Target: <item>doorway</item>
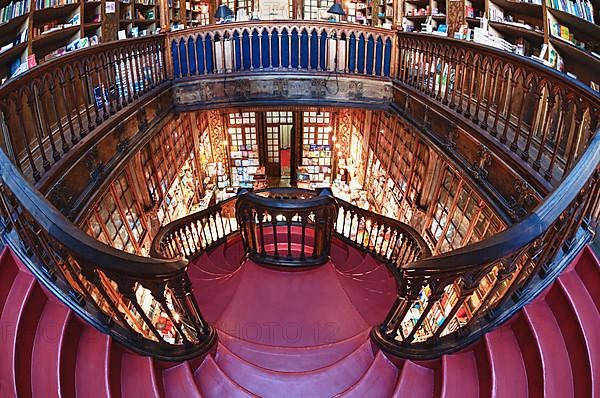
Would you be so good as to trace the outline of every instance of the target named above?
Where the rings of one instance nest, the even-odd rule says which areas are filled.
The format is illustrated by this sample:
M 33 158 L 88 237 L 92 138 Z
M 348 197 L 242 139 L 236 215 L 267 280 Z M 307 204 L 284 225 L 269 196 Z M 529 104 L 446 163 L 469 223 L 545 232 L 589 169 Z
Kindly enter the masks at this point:
M 292 139 L 292 131 L 294 126 L 293 119 L 293 111 L 271 111 L 266 113 L 266 118 L 265 122 L 267 143 L 266 170 L 268 178 L 278 178 L 284 180 L 290 180 L 292 171 L 291 163 Z

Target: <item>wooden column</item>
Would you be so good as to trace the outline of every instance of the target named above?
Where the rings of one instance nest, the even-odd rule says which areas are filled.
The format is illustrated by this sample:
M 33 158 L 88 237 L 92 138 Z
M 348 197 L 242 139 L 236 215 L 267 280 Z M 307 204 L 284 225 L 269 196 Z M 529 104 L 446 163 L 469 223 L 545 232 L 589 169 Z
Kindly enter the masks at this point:
M 170 12 L 167 0 L 158 0 L 158 5 L 160 25 L 160 29 L 161 33 L 164 33 L 170 31 Z
M 447 0 L 447 14 L 448 36 L 453 38 L 453 34 L 459 30 L 461 25 L 466 24 L 465 5 L 465 0 Z
M 119 8 L 119 0 L 113 1 L 115 9 L 115 13 L 107 13 L 107 3 L 111 2 L 107 0 L 102 0 L 100 5 L 101 11 L 101 23 L 102 35 L 101 40 L 103 43 L 111 41 L 116 40 L 118 36 L 119 24 Z

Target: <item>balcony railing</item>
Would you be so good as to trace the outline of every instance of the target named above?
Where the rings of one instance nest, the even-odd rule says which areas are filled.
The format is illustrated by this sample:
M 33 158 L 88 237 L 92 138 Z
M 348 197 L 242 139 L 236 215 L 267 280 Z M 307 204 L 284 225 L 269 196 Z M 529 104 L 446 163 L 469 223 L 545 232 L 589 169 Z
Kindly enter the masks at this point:
M 56 164 L 77 147 L 79 143 L 118 112 L 127 107 L 139 98 L 167 80 L 165 61 L 164 36 L 153 36 L 132 40 L 121 40 L 72 53 L 36 67 L 24 74 L 8 82 L 0 88 L 0 126 L 3 132 L 0 146 L 17 168 L 31 180 L 37 182 Z
M 384 259 L 398 277 L 399 295 L 387 318 L 373 332 L 373 337 L 385 350 L 403 356 L 426 358 L 458 350 L 507 319 L 553 280 L 582 237 L 597 229 L 600 212 L 600 140 L 599 123 L 600 97 L 584 85 L 536 62 L 479 45 L 444 38 L 340 24 L 292 21 L 275 22 L 266 29 L 255 22 L 211 26 L 91 47 L 42 65 L 0 87 L 0 104 L 3 152 L 0 156 L 0 213 L 7 238 L 35 276 L 81 317 L 130 348 L 163 359 L 180 359 L 202 354 L 216 338 L 213 330 L 205 323 L 194 300 L 183 257 L 194 258 L 239 230 L 236 218 L 236 198 L 173 223 L 161 231 L 152 249 L 153 259 L 128 255 L 95 241 L 66 219 L 25 180 L 38 181 L 48 176 L 53 166 L 78 153 L 86 140 L 119 113 L 131 112 L 137 99 L 158 87 L 168 88 L 171 79 L 181 80 L 209 74 L 243 74 L 306 71 L 306 76 L 333 72 L 393 81 L 396 88 L 404 90 L 471 132 L 478 131 L 488 147 L 520 170 L 525 180 L 542 179 L 551 192 L 531 214 L 499 235 L 433 258 L 418 235 L 403 225 L 338 201 L 333 235 Z M 166 321 L 174 325 L 169 335 L 157 326 Z M 405 104 L 393 104 L 402 112 Z M 259 244 L 253 250 L 263 253 Z
M 182 255 L 191 260 L 223 241 L 231 235 L 240 231 L 247 257 L 259 263 L 285 267 L 311 266 L 321 264 L 329 260 L 332 237 L 336 237 L 376 256 L 386 262 L 397 275 L 402 265 L 430 256 L 431 252 L 424 241 L 412 227 L 392 219 L 364 210 L 331 196 L 331 192 L 326 189 L 319 193 L 309 190 L 293 188 L 270 188 L 251 192 L 246 192 L 210 208 L 175 221 L 162 228 L 154 239 L 152 253 L 156 257 L 174 258 Z
M 389 77 L 392 72 L 392 49 L 395 35 L 391 30 L 321 22 L 295 21 L 270 21 L 267 27 L 263 22 L 257 21 L 201 27 L 174 32 L 169 35 L 173 72 L 175 79 L 194 76 L 240 72 L 304 71 L 311 72 L 334 72 L 372 76 Z
M 583 153 L 600 125 L 600 96 L 581 83 L 529 58 L 519 56 L 475 43 L 429 35 L 406 33 L 398 33 L 398 58 L 397 73 L 393 78 L 400 84 L 422 94 L 429 101 L 453 113 L 457 124 L 470 122 L 475 129 L 483 129 L 488 135 L 490 142 L 513 156 L 513 164 L 521 161 L 528 166 L 526 170 L 527 174 L 536 174 L 556 186 Z
M 26 181 L 2 151 L 0 151 L 0 216 L 5 237 L 38 280 L 56 295 L 76 313 L 101 331 L 112 335 L 117 341 L 144 355 L 151 355 L 164 360 L 182 360 L 202 354 L 216 341 L 216 333 L 202 318 L 194 297 L 191 282 L 186 272 L 188 262 L 183 258 L 161 259 L 135 256 L 115 249 L 97 241 L 86 234 L 69 221 Z

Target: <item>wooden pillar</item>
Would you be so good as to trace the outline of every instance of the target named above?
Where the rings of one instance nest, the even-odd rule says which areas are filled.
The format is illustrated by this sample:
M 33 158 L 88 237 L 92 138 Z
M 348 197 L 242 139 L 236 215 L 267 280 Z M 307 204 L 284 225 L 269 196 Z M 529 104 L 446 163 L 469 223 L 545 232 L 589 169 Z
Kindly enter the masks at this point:
M 167 0 L 158 0 L 159 10 L 160 29 L 161 33 L 164 33 L 170 31 L 170 12 L 168 2 Z
M 465 5 L 465 0 L 448 0 L 447 5 L 447 14 L 448 36 L 452 38 L 454 33 L 459 31 L 461 25 L 466 24 Z
M 118 36 L 120 12 L 119 0 L 102 0 L 100 4 L 101 12 L 101 29 L 102 31 L 101 40 L 103 43 L 116 40 Z M 114 12 L 107 13 L 107 2 L 108 4 L 108 8 L 111 12 L 114 8 Z

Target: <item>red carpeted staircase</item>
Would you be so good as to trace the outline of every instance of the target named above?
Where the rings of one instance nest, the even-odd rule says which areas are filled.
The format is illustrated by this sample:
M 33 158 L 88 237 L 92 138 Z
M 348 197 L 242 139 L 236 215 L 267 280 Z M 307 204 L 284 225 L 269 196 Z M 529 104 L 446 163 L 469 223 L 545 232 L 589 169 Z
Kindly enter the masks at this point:
M 200 307 L 206 318 L 218 329 L 219 341 L 215 354 L 200 361 L 164 363 L 132 353 L 81 321 L 42 287 L 7 248 L 0 259 L 0 397 L 202 397 L 246 397 L 251 396 L 284 397 L 489 397 L 600 397 L 598 378 L 600 374 L 599 264 L 589 248 L 584 249 L 573 263 L 544 293 L 507 323 L 463 352 L 427 362 L 403 361 L 398 368 L 369 342 L 369 329 L 384 318 L 394 299 L 395 281 L 384 265 L 339 241 L 334 242 L 331 262 L 316 268 L 290 272 L 266 268 L 249 261 L 240 266 L 243 248 L 239 239 L 233 239 L 194 261 L 189 270 Z

